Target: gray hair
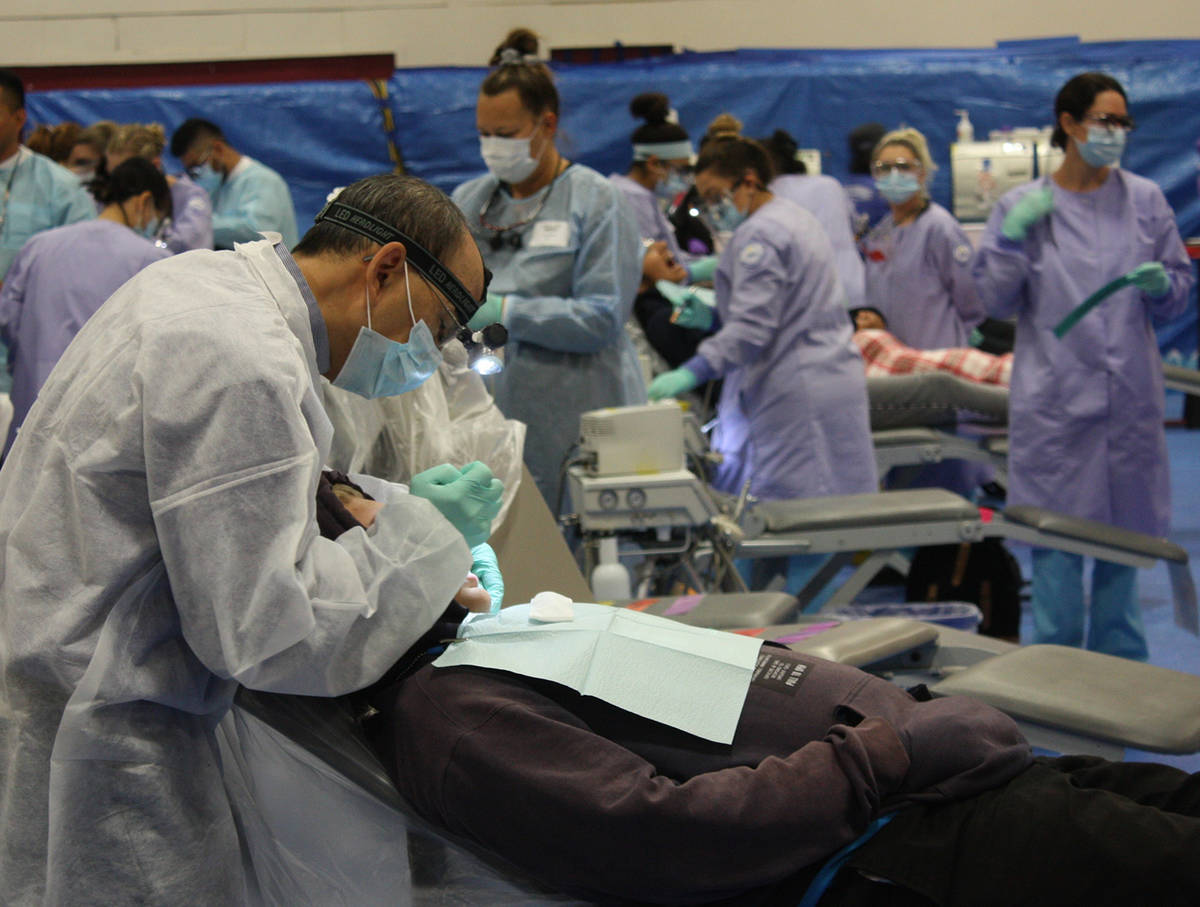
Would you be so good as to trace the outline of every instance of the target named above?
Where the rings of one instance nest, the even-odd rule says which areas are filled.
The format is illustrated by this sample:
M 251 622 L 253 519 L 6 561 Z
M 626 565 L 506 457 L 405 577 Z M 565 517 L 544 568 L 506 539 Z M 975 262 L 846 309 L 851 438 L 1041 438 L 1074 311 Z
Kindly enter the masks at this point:
M 440 190 L 425 181 L 409 176 L 389 173 L 364 178 L 341 190 L 336 196 L 338 201 L 371 215 L 410 237 L 438 259 L 442 259 L 459 245 L 467 228 L 465 219 L 456 205 Z M 328 255 L 345 256 L 366 254 L 376 243 L 331 221 L 325 221 L 311 226 L 293 252 L 308 256 Z

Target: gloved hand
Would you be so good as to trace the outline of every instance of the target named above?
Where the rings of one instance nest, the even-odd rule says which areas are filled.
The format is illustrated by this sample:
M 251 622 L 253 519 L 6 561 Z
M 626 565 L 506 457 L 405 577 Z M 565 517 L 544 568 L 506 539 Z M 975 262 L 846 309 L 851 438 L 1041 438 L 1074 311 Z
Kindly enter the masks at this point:
M 659 375 L 653 379 L 648 389 L 648 396 L 651 401 L 672 397 L 676 397 L 695 388 L 699 382 L 697 376 L 689 369 L 681 367 Z
M 471 551 L 473 559 L 471 570 L 478 578 L 480 583 L 487 591 L 491 598 L 490 613 L 496 613 L 500 610 L 504 594 L 504 583 L 495 552 L 490 545 L 485 543 L 473 547 Z
M 1171 289 L 1170 279 L 1163 265 L 1155 261 L 1141 263 L 1125 275 L 1132 281 L 1132 285 L 1136 287 L 1152 297 L 1160 297 L 1166 295 Z
M 469 321 L 467 326 L 473 331 L 479 331 L 491 324 L 501 322 L 503 313 L 505 297 L 501 294 L 493 292 L 488 292 L 485 301 L 476 311 Z
M 471 548 L 486 542 L 491 532 L 491 523 L 498 514 L 502 504 L 503 484 L 494 477 L 486 465 L 476 461 L 460 470 L 449 464 L 443 464 L 424 471 L 414 476 L 410 484 L 410 492 L 431 501 L 453 526 L 461 532 Z
M 712 255 L 694 261 L 687 266 L 687 268 L 690 278 L 693 282 L 699 282 L 712 280 L 718 265 L 718 256 Z
M 1050 214 L 1053 209 L 1053 187 L 1047 186 L 1041 189 L 1028 192 L 1012 207 L 1003 220 L 1001 231 L 1006 238 L 1015 241 L 1021 241 L 1025 239 L 1030 228 L 1037 222 Z
M 669 280 L 659 280 L 655 282 L 655 288 L 673 307 L 677 308 L 681 306 L 688 297 L 690 293 L 690 288 Z
M 681 306 L 677 307 L 673 313 L 671 319 L 672 323 L 688 328 L 706 331 L 710 331 L 714 323 L 715 303 L 715 293 L 710 289 L 693 287 Z

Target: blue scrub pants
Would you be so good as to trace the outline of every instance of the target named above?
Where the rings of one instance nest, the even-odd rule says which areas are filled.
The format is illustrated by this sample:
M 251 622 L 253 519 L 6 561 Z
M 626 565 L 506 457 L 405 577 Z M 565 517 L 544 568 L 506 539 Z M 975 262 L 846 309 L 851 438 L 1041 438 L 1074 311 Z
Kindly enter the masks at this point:
M 1148 660 L 1148 651 L 1140 609 L 1136 594 L 1136 568 L 1096 559 L 1093 569 L 1090 609 L 1084 607 L 1083 556 L 1059 551 L 1035 548 L 1033 552 L 1032 593 L 1032 609 L 1034 625 L 1034 642 L 1080 647 L 1084 645 L 1085 612 L 1088 617 L 1086 649 L 1142 661 Z

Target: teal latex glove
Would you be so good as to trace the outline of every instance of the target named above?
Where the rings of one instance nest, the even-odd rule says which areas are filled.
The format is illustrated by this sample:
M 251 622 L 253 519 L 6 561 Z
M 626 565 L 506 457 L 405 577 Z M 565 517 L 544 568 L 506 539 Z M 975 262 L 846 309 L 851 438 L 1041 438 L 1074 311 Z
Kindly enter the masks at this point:
M 1165 295 L 1170 291 L 1171 283 L 1164 267 L 1161 263 L 1152 261 L 1140 264 L 1130 271 L 1127 275 L 1133 285 L 1151 297 L 1160 297 Z
M 655 282 L 655 288 L 662 296 L 676 308 L 680 307 L 690 295 L 690 288 L 669 280 L 662 279 Z
M 489 594 L 491 598 L 490 613 L 498 613 L 501 607 L 505 589 L 503 579 L 495 552 L 490 545 L 485 543 L 473 547 L 471 551 L 473 559 L 471 570 L 479 580 L 480 584 Z
M 414 476 L 410 484 L 410 493 L 430 500 L 447 520 L 462 533 L 469 547 L 475 547 L 485 542 L 490 535 L 492 522 L 499 512 L 502 504 L 503 484 L 494 477 L 486 465 L 476 461 L 460 470 L 449 464 L 443 464 L 424 471 Z
M 1021 241 L 1025 239 L 1030 228 L 1037 222 L 1050 214 L 1053 209 L 1053 191 L 1049 185 L 1041 189 L 1028 192 L 1012 207 L 1005 217 L 1001 229 L 1002 234 L 1007 238 L 1014 241 Z
M 687 270 L 692 281 L 695 282 L 708 281 L 712 280 L 717 268 L 718 260 L 718 256 L 713 255 L 698 259 L 687 266 Z
M 715 303 L 715 295 L 713 291 L 705 288 L 692 288 L 689 295 L 681 306 L 676 308 L 671 319 L 672 323 L 685 327 L 705 331 L 711 330 L 714 321 Z
M 479 307 L 469 321 L 467 326 L 473 331 L 478 331 L 492 324 L 501 322 L 502 318 L 505 297 L 501 294 L 488 292 L 484 303 Z
M 648 397 L 652 401 L 679 396 L 695 388 L 699 383 L 696 375 L 686 368 L 682 367 L 659 375 L 653 379 L 648 389 Z

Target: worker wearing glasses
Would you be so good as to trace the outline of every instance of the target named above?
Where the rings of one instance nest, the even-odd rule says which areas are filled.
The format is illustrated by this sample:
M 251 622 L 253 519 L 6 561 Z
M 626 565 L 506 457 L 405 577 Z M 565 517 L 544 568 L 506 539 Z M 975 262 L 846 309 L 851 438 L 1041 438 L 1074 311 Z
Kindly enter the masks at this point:
M 970 264 L 973 249 L 961 226 L 950 212 L 930 199 L 928 186 L 935 170 L 924 135 L 914 129 L 900 129 L 884 135 L 875 148 L 871 168 L 877 190 L 889 202 L 890 212 L 861 242 L 865 261 L 866 305 L 882 311 L 891 331 L 903 342 L 920 350 L 966 346 L 971 329 L 985 317 L 971 277 Z
M 1056 511 L 1162 537 L 1169 527 L 1169 493 L 1162 369 L 1152 321 L 1172 319 L 1184 311 L 1193 277 L 1173 213 L 1157 185 L 1118 166 L 1133 124 L 1123 87 L 1106 73 L 1088 72 L 1071 78 L 1056 95 L 1053 144 L 1066 152 L 1060 169 L 1003 195 L 992 213 L 973 268 L 981 296 L 991 316 L 1017 318 L 1010 416 L 1009 503 L 1052 507 Z M 1093 572 L 1090 610 L 1085 613 L 1082 556 L 1034 550 L 1032 599 L 1035 641 L 1079 646 L 1142 660 L 1148 655 L 1135 588 L 1135 568 L 1097 561 Z M 1122 276 L 1127 284 L 1060 337 L 1053 330 L 1065 316 L 1100 288 Z

